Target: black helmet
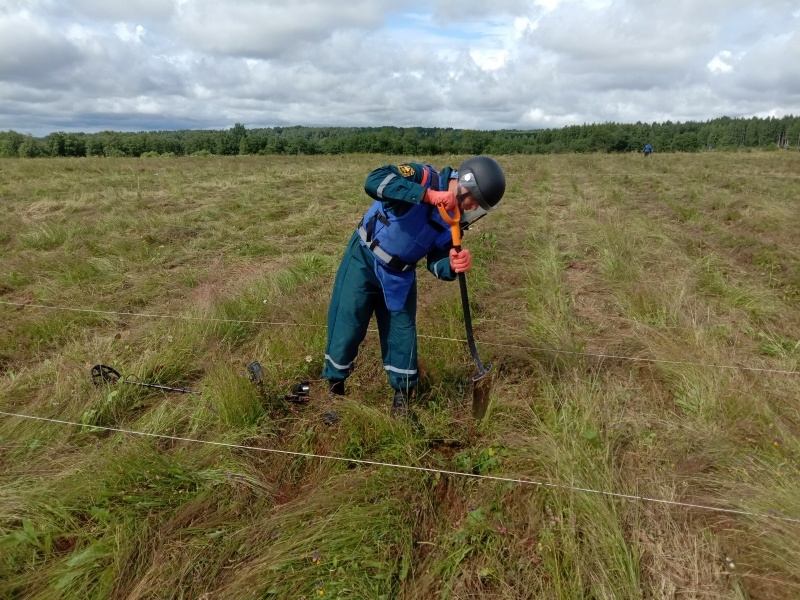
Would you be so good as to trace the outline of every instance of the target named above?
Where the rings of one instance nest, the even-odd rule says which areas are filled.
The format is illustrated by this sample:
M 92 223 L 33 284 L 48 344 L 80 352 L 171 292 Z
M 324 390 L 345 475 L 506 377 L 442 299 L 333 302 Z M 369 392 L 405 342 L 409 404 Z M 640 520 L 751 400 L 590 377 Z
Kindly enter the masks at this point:
M 458 169 L 458 184 L 468 189 L 481 208 L 488 212 L 492 210 L 500 201 L 505 191 L 506 183 L 504 172 L 498 163 L 490 157 L 479 155 L 465 160 Z

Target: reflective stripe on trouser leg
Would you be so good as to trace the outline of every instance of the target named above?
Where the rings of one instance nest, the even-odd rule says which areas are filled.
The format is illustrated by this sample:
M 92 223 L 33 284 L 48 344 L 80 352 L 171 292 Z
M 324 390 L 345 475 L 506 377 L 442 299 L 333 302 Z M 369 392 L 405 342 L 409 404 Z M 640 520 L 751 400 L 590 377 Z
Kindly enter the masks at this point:
M 358 353 L 359 346 L 365 337 L 371 316 L 377 302 L 383 303 L 382 291 L 373 271 L 373 265 L 368 263 L 364 255 L 365 250 L 361 246 L 355 233 L 349 243 L 337 272 L 328 313 L 328 326 L 323 377 L 330 380 L 343 379 L 347 378 Z
M 383 363 L 388 377 L 390 386 L 395 389 L 402 389 L 406 390 L 416 387 L 418 380 L 417 349 L 416 321 L 417 293 L 416 280 L 414 281 L 402 310 L 391 313 L 386 307 L 384 302 L 380 302 L 375 309 L 378 326 Z

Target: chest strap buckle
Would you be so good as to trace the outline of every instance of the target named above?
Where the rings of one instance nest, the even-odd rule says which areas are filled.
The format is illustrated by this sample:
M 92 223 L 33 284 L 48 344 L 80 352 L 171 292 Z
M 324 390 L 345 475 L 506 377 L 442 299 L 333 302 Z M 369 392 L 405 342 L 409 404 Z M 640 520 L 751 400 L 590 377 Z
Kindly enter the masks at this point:
M 400 272 L 405 272 L 409 270 L 414 269 L 417 265 L 408 263 L 397 257 L 391 255 L 380 247 L 377 239 L 370 240 L 367 231 L 361 224 L 358 228 L 359 235 L 362 241 L 373 253 L 376 256 L 393 269 Z

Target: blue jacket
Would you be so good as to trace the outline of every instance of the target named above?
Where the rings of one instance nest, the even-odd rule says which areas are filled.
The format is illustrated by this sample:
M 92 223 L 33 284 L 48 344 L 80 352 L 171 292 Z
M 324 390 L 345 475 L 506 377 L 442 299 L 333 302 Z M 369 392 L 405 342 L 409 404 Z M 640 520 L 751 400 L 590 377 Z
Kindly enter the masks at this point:
M 426 189 L 446 190 L 453 170 L 447 167 L 440 173 L 431 166 L 417 163 L 408 163 L 396 166 L 388 165 L 375 170 L 366 179 L 365 190 L 375 201 L 363 217 L 358 229 L 362 245 L 371 250 L 375 260 L 374 272 L 381 284 L 387 308 L 391 311 L 398 311 L 402 309 L 409 291 L 415 280 L 415 269 L 419 260 L 426 256 L 428 270 L 440 279 L 451 280 L 456 276 L 450 268 L 448 253 L 453 244 L 450 228 L 442 219 L 437 209 L 431 205 L 421 202 Z

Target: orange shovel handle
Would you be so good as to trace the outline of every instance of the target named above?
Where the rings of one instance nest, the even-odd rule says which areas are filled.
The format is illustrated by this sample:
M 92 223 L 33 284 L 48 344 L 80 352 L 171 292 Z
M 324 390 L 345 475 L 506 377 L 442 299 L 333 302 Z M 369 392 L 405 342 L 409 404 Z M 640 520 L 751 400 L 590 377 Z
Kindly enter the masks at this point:
M 443 220 L 450 225 L 452 238 L 454 247 L 457 251 L 461 250 L 460 210 L 457 207 L 452 218 L 443 206 L 437 206 L 440 214 Z

